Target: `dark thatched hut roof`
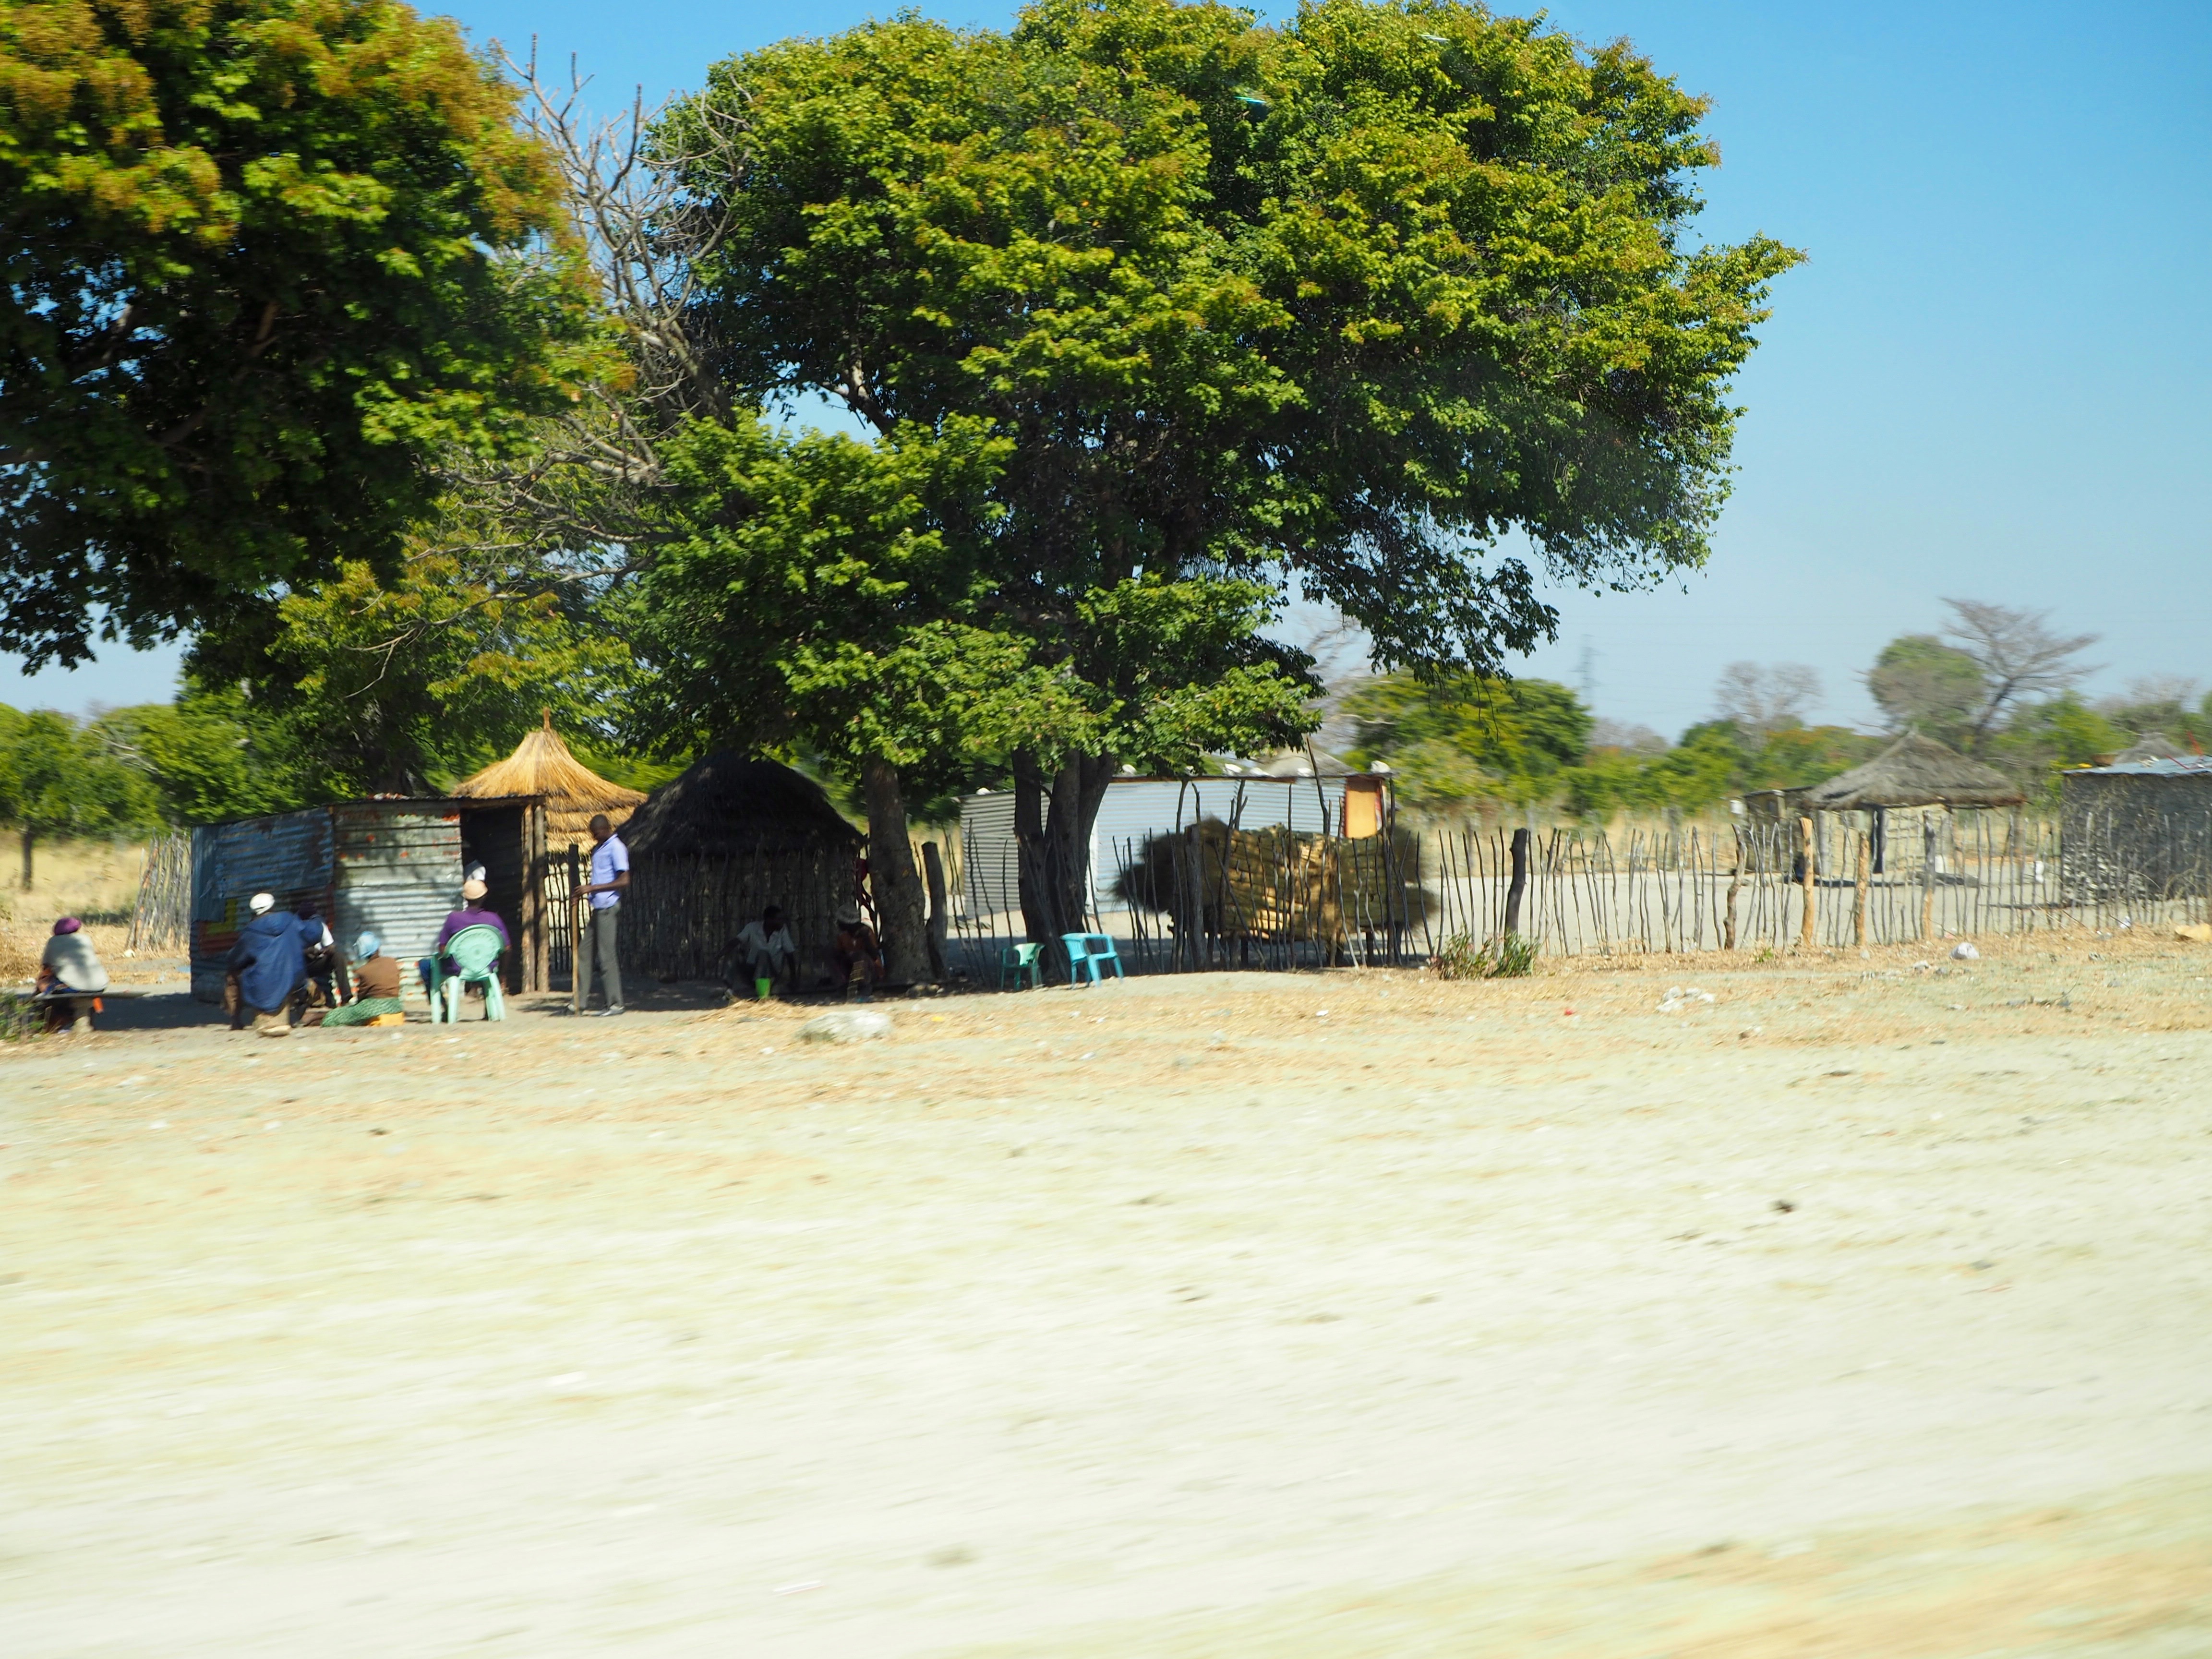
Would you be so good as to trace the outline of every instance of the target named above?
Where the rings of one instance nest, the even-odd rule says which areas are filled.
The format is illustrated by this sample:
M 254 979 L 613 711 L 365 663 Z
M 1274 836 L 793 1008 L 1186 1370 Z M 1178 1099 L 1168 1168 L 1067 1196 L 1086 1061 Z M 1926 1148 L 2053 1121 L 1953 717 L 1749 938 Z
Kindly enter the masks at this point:
M 2009 779 L 1990 768 L 1917 733 L 1909 732 L 1874 759 L 1807 791 L 1806 805 L 1818 811 L 1844 811 L 1937 805 L 1970 808 L 2013 805 L 2023 802 L 2024 794 Z
M 820 786 L 787 766 L 726 750 L 706 757 L 653 793 L 632 817 L 623 837 L 633 853 L 656 857 L 722 856 L 727 854 L 779 854 L 815 850 L 858 851 L 863 837 L 836 809 Z

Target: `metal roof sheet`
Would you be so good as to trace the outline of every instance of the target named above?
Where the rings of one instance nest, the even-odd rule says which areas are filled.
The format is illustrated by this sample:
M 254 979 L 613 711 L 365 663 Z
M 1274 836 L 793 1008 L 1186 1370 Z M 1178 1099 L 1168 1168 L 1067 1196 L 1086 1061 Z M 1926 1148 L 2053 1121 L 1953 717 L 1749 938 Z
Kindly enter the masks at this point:
M 2092 776 L 2172 777 L 2212 777 L 2212 756 L 2191 756 L 2171 758 L 2161 757 L 2099 767 L 2078 769 L 2062 774 L 2062 777 Z

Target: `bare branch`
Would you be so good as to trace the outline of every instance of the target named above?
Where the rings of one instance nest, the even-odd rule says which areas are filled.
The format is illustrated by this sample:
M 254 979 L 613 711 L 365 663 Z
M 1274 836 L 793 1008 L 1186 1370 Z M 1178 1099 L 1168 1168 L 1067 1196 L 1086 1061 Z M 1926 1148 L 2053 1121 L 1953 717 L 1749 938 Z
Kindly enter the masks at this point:
M 2046 627 L 2049 612 L 2004 607 L 1972 600 L 1945 599 L 1954 617 L 1945 630 L 1982 671 L 1988 690 L 1968 739 L 1968 748 L 1978 750 L 2004 710 L 2029 697 L 2063 692 L 2101 666 L 2072 660 L 2101 636 L 2093 633 L 2068 636 L 2055 635 Z

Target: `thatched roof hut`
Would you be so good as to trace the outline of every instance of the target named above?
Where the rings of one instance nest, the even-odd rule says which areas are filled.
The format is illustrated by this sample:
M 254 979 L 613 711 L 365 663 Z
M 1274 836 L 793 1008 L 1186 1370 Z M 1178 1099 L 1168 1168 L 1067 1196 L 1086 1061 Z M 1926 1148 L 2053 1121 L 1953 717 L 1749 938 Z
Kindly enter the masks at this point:
M 855 853 L 864 837 L 835 807 L 819 785 L 787 766 L 725 750 L 708 756 L 653 793 L 629 823 L 623 839 L 633 853 L 653 858 L 720 857 L 731 854 L 777 856 L 821 850 Z
M 1908 732 L 1875 758 L 1805 792 L 1805 806 L 1820 811 L 1940 805 L 1956 809 L 2015 805 L 2026 799 L 2018 787 L 1999 772 L 1916 732 Z
M 540 728 L 527 734 L 507 759 L 494 763 L 454 787 L 449 793 L 459 797 L 544 796 L 547 803 L 547 840 L 553 846 L 586 840 L 591 817 L 603 813 L 619 828 L 647 798 L 643 793 L 603 779 L 577 761 L 551 726 L 549 710 Z

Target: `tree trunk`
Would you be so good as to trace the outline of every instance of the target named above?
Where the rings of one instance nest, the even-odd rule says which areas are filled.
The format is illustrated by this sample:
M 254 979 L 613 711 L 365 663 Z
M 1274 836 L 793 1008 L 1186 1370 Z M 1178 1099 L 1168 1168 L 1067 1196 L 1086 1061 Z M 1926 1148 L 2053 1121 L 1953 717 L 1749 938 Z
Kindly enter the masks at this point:
M 1020 892 L 1027 934 L 1034 941 L 1055 946 L 1061 934 L 1089 931 L 1091 832 L 1115 764 L 1111 756 L 1077 757 L 1052 775 L 1048 795 L 1043 773 L 1032 755 L 1015 757 L 1016 825 L 1019 858 Z
M 27 824 L 21 830 L 21 873 L 20 884 L 21 890 L 27 892 L 32 889 L 33 883 L 33 853 L 35 833 L 33 828 Z
M 883 924 L 886 977 L 894 983 L 912 984 L 933 981 L 927 946 L 922 886 L 914 860 L 898 771 L 890 762 L 872 757 L 862 762 L 861 775 L 868 823 L 868 860 L 878 914 Z

